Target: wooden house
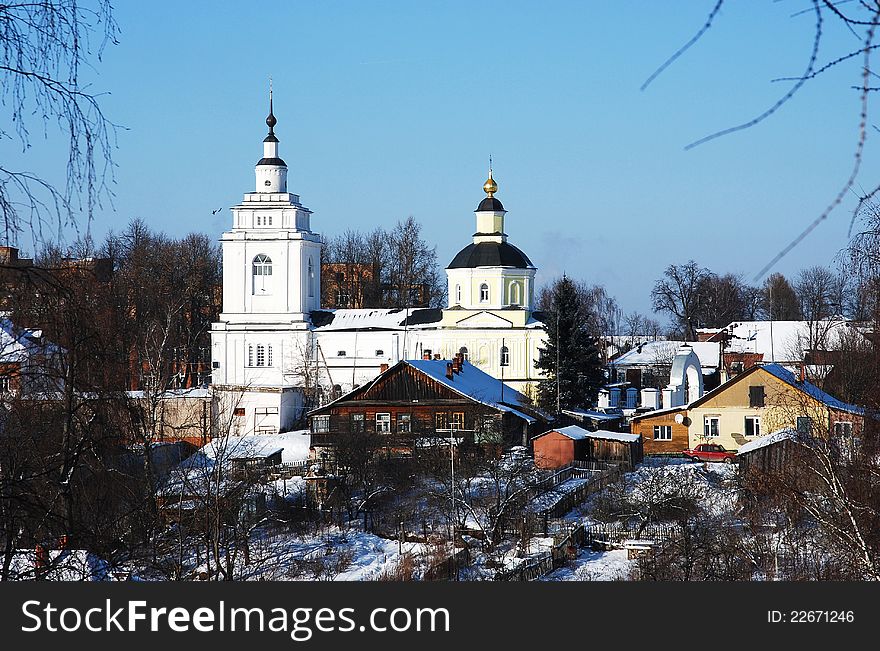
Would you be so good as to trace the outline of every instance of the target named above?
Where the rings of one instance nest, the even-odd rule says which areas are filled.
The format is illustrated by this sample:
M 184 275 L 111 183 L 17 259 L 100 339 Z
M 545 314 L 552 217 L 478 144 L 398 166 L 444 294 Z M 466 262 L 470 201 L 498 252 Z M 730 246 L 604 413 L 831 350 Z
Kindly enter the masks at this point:
M 689 434 L 688 429 L 689 421 L 687 405 L 643 413 L 633 416 L 630 422 L 630 432 L 634 434 L 641 434 L 646 454 L 677 454 L 689 447 Z
M 535 464 L 538 468 L 550 469 L 562 467 L 577 461 L 599 461 L 622 463 L 630 469 L 643 460 L 642 439 L 640 435 L 599 430 L 591 432 L 576 425 L 572 425 L 551 430 L 535 437 L 533 441 Z
M 530 436 L 545 426 L 547 417 L 529 405 L 529 399 L 457 356 L 454 360 L 429 359 L 401 361 L 383 372 L 370 382 L 309 413 L 312 435 L 312 457 L 320 459 L 322 451 L 332 455 L 337 445 L 360 434 L 374 434 L 382 436 L 380 444 L 386 452 L 409 454 L 414 447 L 443 443 L 451 438 L 477 444 L 497 446 L 526 445 Z

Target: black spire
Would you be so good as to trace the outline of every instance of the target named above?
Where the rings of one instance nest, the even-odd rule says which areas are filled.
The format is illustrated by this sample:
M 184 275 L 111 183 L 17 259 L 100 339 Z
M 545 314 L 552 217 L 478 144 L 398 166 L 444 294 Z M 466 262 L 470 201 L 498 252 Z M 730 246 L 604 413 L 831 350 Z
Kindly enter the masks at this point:
M 266 119 L 266 123 L 269 128 L 269 132 L 267 136 L 264 140 L 264 142 L 278 142 L 278 141 L 274 133 L 274 127 L 277 123 L 277 120 L 274 115 L 273 108 L 273 95 L 271 77 L 270 79 L 270 107 L 269 114 Z

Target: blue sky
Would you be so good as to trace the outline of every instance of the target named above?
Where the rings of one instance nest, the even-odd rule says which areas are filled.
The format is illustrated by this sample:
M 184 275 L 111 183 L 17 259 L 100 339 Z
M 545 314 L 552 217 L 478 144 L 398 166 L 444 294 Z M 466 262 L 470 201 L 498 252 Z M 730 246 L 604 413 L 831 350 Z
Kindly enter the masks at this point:
M 827 205 L 848 176 L 858 124 L 858 62 L 840 66 L 812 82 L 779 113 L 758 126 L 685 152 L 687 142 L 759 114 L 789 87 L 769 80 L 802 73 L 812 40 L 813 15 L 791 16 L 809 5 L 803 1 L 729 2 L 705 37 L 642 93 L 640 84 L 704 22 L 714 0 L 667 2 L 275 2 L 126 2 L 115 7 L 122 34 L 90 74 L 94 90 L 111 92 L 103 99 L 107 116 L 127 128 L 119 133 L 114 207 L 100 210 L 90 228 L 97 238 L 137 217 L 176 237 L 195 230 L 217 237 L 232 221 L 228 209 L 253 187 L 253 164 L 261 157 L 268 77 L 273 76 L 281 153 L 290 168 L 289 185 L 314 212 L 313 229 L 326 234 L 390 224 L 411 214 L 420 221 L 443 266 L 470 240 L 489 154 L 493 156 L 510 239 L 531 257 L 544 281 L 562 273 L 605 285 L 626 311 L 650 312 L 650 288 L 665 266 L 692 258 L 718 272 L 742 272 L 750 278 Z M 845 244 L 853 199 L 849 199 L 776 269 L 787 274 L 812 264 L 828 265 Z M 37 137 L 27 155 L 28 167 L 63 175 L 62 143 L 51 134 Z M 819 59 L 821 63 L 859 46 L 852 35 L 829 23 Z M 869 147 L 860 181 L 866 186 L 877 182 L 878 160 Z

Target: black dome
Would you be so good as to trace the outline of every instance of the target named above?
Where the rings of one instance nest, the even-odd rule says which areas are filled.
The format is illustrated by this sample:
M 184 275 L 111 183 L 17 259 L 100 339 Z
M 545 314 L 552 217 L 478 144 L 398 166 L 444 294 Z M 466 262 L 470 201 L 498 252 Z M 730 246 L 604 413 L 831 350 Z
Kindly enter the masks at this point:
M 278 166 L 286 167 L 286 163 L 282 159 L 278 158 L 263 158 L 258 161 L 257 166 L 265 165 Z
M 481 242 L 477 244 L 470 244 L 459 252 L 448 266 L 447 269 L 462 268 L 491 267 L 499 266 L 526 269 L 534 266 L 525 254 L 516 247 L 505 242 Z
M 485 197 L 480 203 L 477 208 L 475 212 L 492 211 L 503 211 L 505 210 L 501 202 L 497 198 L 493 197 Z

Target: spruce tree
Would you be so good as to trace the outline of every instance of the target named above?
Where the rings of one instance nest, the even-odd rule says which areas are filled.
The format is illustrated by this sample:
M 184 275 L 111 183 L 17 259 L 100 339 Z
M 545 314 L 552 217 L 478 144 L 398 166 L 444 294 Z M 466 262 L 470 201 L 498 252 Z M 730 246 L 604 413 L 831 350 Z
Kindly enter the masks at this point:
M 539 349 L 539 357 L 535 362 L 535 368 L 545 372 L 545 379 L 541 380 L 537 388 L 538 404 L 544 409 L 555 412 L 560 408 L 588 408 L 593 404 L 604 381 L 603 366 L 595 338 L 589 328 L 590 321 L 587 306 L 574 282 L 564 275 L 551 287 L 549 304 L 544 311 L 544 324 L 547 335 L 545 346 Z M 557 386 L 559 394 L 557 403 Z

